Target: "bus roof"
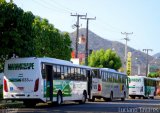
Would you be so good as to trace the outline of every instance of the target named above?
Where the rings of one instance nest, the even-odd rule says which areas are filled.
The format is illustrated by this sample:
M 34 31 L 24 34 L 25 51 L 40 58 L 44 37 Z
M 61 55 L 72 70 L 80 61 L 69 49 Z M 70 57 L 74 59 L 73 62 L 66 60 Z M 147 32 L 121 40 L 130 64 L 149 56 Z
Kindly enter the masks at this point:
M 109 68 L 98 68 L 98 69 L 109 72 L 120 74 L 128 76 L 124 73 L 120 72 L 119 72 L 113 69 Z
M 144 76 L 129 76 L 129 78 L 145 78 L 155 80 L 157 79 L 153 78 L 152 78 Z
M 57 64 L 71 66 L 84 68 L 91 69 L 91 67 L 87 66 L 80 65 L 76 64 L 73 64 L 72 62 L 64 60 L 54 58 L 46 57 L 27 57 L 23 58 L 12 58 L 8 60 L 5 61 L 10 62 L 18 60 L 23 60 L 21 61 L 28 60 L 38 60 L 40 62 L 52 63 Z

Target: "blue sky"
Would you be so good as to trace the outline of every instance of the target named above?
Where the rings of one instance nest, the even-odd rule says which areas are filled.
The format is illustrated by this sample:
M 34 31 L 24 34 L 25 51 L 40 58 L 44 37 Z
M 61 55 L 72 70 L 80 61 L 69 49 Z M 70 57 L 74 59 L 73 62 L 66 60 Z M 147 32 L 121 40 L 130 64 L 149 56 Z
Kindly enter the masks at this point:
M 160 44 L 160 31 L 159 33 L 160 27 L 160 0 L 13 0 L 15 4 L 20 7 L 25 11 L 31 11 L 35 15 L 48 19 L 50 23 L 51 23 L 57 28 L 62 31 L 72 32 L 77 29 L 72 29 L 72 25 L 76 23 L 76 17 L 70 16 L 71 13 L 75 14 L 76 13 L 83 14 L 87 13 L 88 17 L 95 17 L 96 15 L 96 20 L 89 21 L 89 29 L 98 35 L 106 39 L 113 41 L 118 41 L 124 43 L 126 42 L 121 39 L 125 38 L 125 35 L 122 35 L 121 32 L 133 32 L 133 35 L 129 35 L 130 40 L 128 43 L 129 46 L 142 51 L 142 49 L 153 49 L 153 51 L 148 54 L 152 55 L 160 51 L 159 42 Z M 81 19 L 80 22 L 82 28 L 86 27 L 86 21 Z

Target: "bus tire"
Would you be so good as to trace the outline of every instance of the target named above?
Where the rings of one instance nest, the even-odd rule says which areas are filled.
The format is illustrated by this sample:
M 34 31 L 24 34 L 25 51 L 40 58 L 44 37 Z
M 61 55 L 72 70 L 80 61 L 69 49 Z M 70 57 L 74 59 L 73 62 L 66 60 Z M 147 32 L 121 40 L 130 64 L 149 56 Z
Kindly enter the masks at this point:
M 82 100 L 79 101 L 80 104 L 84 104 L 86 101 L 87 97 L 87 93 L 84 91 L 82 96 Z
M 95 97 L 93 95 L 92 99 L 90 99 L 91 102 L 95 102 Z
M 143 96 L 143 99 L 148 99 L 148 97 L 147 96 Z
M 57 95 L 57 99 L 56 103 L 57 105 L 61 105 L 63 101 L 62 93 L 60 92 L 58 92 Z
M 110 101 L 113 101 L 113 92 L 111 92 L 110 95 Z
M 126 95 L 125 91 L 122 99 L 121 97 L 121 101 L 125 101 Z
M 135 96 L 131 96 L 130 95 L 131 99 L 135 99 Z
M 153 97 L 149 97 L 152 99 L 154 99 L 154 96 L 151 96 Z

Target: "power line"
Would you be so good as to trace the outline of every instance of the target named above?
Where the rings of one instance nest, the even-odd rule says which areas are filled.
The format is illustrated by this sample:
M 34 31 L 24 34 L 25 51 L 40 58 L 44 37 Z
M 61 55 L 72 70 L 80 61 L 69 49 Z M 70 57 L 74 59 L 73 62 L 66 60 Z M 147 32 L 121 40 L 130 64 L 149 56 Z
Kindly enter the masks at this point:
M 76 44 L 75 53 L 75 58 L 78 58 L 78 44 L 79 30 L 79 18 L 85 16 L 87 16 L 87 13 L 86 15 L 82 15 L 78 14 L 77 13 L 73 15 L 71 12 L 71 16 L 76 16 L 77 17 L 77 21 L 75 25 L 74 23 L 74 26 L 77 27 L 77 32 L 75 46 Z
M 52 7 L 50 3 L 49 5 L 43 2 L 44 1 L 39 1 L 33 0 L 34 2 L 46 8 L 56 12 L 59 13 L 57 12 L 62 13 L 69 13 L 69 12 L 58 8 L 54 8 L 53 5 Z M 49 7 L 50 4 L 51 7 Z
M 53 4 L 53 2 L 48 2 L 48 4 L 46 4 L 46 2 L 43 1 L 40 1 L 44 3 L 40 5 L 44 5 L 45 3 L 46 5 L 50 5 L 51 6 L 51 5 L 54 5 L 56 8 L 55 10 L 60 9 L 58 11 L 60 10 L 61 12 L 63 12 L 63 13 L 69 13 L 70 11 L 79 12 L 68 8 L 54 0 L 54 4 Z M 104 29 L 107 29 L 107 32 L 108 30 L 112 32 L 119 33 L 119 30 L 117 30 L 119 28 L 115 29 L 115 27 L 113 27 L 113 26 L 107 23 L 105 23 L 105 25 L 104 25 L 104 22 L 103 23 L 99 22 L 101 25 L 100 25 L 101 26 L 100 28 L 102 28 L 103 27 Z M 55 4 L 57 4 L 56 6 Z M 50 7 L 48 7 L 49 9 Z M 106 27 L 105 25 L 107 25 Z M 108 26 L 110 26 L 110 28 Z M 57 7 L 57 6 L 59 6 Z M 62 6 L 62 7 L 61 6 Z M 53 7 L 52 7 L 53 8 Z M 108 27 L 108 28 L 107 28 Z
M 42 1 L 38 1 L 34 0 L 35 2 L 44 7 L 48 9 L 51 9 L 53 11 L 63 13 L 69 13 L 70 11 L 79 12 L 74 10 L 73 10 L 69 8 L 68 8 L 54 0 L 53 1 L 53 2 L 46 1 L 48 2 L 44 1 L 46 2 Z M 103 28 L 107 30 L 108 31 L 116 33 L 119 33 L 118 27 L 117 29 L 114 29 L 116 28 L 111 25 L 107 23 L 106 22 L 104 26 L 104 21 L 103 23 L 99 22 L 101 24 L 99 28 Z M 107 34 L 111 36 L 111 35 L 107 33 Z M 105 26 L 106 25 L 108 26 Z
M 79 12 L 77 11 L 76 11 L 66 7 L 66 6 L 61 4 L 55 0 L 49 0 L 51 1 L 55 1 L 53 2 L 59 6 L 62 6 L 62 8 L 68 10 L 69 12 L 73 11 L 71 12 Z

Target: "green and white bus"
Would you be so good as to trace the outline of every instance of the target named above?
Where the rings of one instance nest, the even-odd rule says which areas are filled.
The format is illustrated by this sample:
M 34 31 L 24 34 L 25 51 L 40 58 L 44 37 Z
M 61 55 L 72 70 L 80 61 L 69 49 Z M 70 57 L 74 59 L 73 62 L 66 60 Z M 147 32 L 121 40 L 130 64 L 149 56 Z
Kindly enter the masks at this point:
M 92 101 L 95 101 L 95 98 L 100 99 L 102 98 L 107 101 L 109 100 L 112 101 L 114 99 L 121 99 L 123 102 L 127 96 L 128 98 L 128 78 L 126 74 L 118 72 L 115 70 L 107 68 L 93 68 L 93 70 L 95 74 L 96 75 L 91 77 L 93 77 L 92 82 L 92 87 L 93 85 L 92 90 Z
M 85 103 L 87 98 L 89 98 L 91 90 L 91 72 L 91 68 L 84 66 L 76 65 L 68 61 L 51 58 L 38 58 L 34 57 L 32 58 L 17 58 L 6 60 L 5 65 L 4 71 L 3 90 L 3 98 L 7 100 L 19 100 L 24 102 L 24 105 L 29 106 L 33 106 L 37 103 L 42 102 L 55 102 L 60 105 L 61 104 L 65 101 L 69 100 L 78 101 L 81 103 Z
M 143 76 L 129 76 L 129 96 L 134 99 L 137 97 L 141 98 L 142 96 L 145 100 L 145 98 L 151 98 L 153 99 L 156 93 L 156 81 L 155 79 Z

